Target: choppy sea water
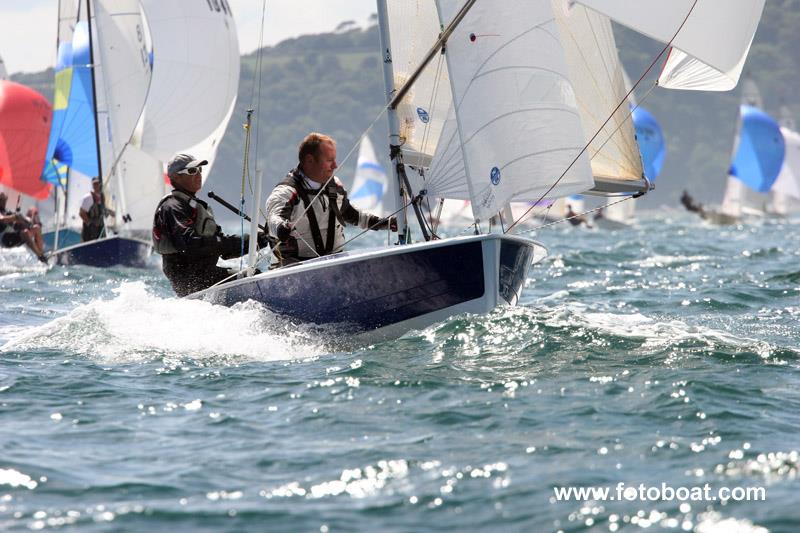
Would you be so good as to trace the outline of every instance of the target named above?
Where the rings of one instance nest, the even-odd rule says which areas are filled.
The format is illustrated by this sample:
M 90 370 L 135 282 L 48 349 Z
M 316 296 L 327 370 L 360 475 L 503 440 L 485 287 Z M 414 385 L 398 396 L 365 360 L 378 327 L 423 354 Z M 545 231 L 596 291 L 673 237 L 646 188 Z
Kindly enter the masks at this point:
M 232 309 L 174 299 L 160 270 L 43 268 L 23 252 L 2 250 L 0 277 L 0 530 L 78 529 L 90 531 L 264 531 L 436 530 L 513 531 L 635 531 L 646 528 L 679 531 L 796 531 L 800 526 L 798 502 L 800 456 L 800 221 L 767 221 L 725 228 L 708 226 L 684 213 L 662 211 L 628 229 L 609 231 L 555 227 L 536 236 L 550 247 L 550 258 L 532 269 L 521 305 L 482 316 L 459 316 L 396 340 L 342 352 L 248 303 Z M 620 482 L 625 487 L 765 487 L 766 501 L 558 501 L 553 490 L 562 487 L 610 487 L 612 496 Z

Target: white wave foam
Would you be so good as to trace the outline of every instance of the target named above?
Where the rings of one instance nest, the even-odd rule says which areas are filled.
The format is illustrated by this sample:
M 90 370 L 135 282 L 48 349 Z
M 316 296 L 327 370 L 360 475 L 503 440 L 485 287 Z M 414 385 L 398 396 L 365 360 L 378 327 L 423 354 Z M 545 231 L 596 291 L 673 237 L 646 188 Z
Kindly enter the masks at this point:
M 594 310 L 582 304 L 572 302 L 547 311 L 543 316 L 545 324 L 552 327 L 582 327 L 619 337 L 645 340 L 643 348 L 655 348 L 672 345 L 679 341 L 694 340 L 709 343 L 717 343 L 740 348 L 759 346 L 759 352 L 768 356 L 771 349 L 764 350 L 761 342 L 703 326 L 690 325 L 680 320 L 659 320 L 648 317 L 640 313 L 614 313 L 602 310 Z
M 642 267 L 643 268 L 661 268 L 679 263 L 701 263 L 713 259 L 709 256 L 700 255 L 692 256 L 677 256 L 656 255 L 640 260 L 631 261 L 630 264 Z
M 12 248 L 0 248 L 0 277 L 4 277 L 9 275 L 13 276 L 21 273 L 44 272 L 48 269 L 48 266 L 42 263 L 24 246 Z
M 229 308 L 200 301 L 174 298 L 162 298 L 148 292 L 144 282 L 124 282 L 115 292 L 117 296 L 110 300 L 96 300 L 76 308 L 66 315 L 39 327 L 26 329 L 4 346 L 0 350 L 56 349 L 70 353 L 77 353 L 103 362 L 118 363 L 165 357 L 189 357 L 193 359 L 232 359 L 236 362 L 248 361 L 303 359 L 316 356 L 325 351 L 319 340 L 280 319 L 255 302 L 246 302 Z

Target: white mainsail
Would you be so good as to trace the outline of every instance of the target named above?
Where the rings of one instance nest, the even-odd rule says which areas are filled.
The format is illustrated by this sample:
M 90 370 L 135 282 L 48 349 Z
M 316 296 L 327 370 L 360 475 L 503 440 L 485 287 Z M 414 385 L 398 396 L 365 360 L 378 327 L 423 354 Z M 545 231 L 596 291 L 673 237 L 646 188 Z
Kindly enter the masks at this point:
M 734 88 L 737 84 L 763 10 L 765 0 L 638 0 L 634 2 L 626 0 L 575 0 L 579 3 L 603 13 L 618 22 L 664 43 L 672 42 L 672 50 L 659 78 L 659 85 L 666 88 L 677 89 L 722 91 Z
M 141 149 L 164 162 L 175 154 L 201 143 L 214 134 L 230 114 L 231 106 L 237 97 L 240 65 L 240 54 L 233 16 L 226 2 L 202 2 L 151 0 L 141 0 L 152 37 L 153 47 L 153 78 L 144 115 L 144 126 L 141 139 Z M 197 154 L 206 159 L 213 154 Z
M 144 164 L 135 147 L 130 143 L 144 109 L 152 79 L 152 71 L 149 59 L 151 47 L 150 38 L 138 0 L 94 0 L 93 44 L 95 63 L 94 72 L 97 106 L 98 145 L 101 153 L 101 169 L 107 201 L 114 205 L 116 231 L 145 231 L 151 223 L 154 199 L 149 193 L 148 183 L 161 175 L 158 164 L 153 175 L 153 165 Z M 144 204 L 151 213 L 144 213 Z
M 103 139 L 111 148 L 111 160 L 103 160 L 104 175 L 112 171 L 115 162 L 131 138 L 144 108 L 152 77 L 148 53 L 151 47 L 138 0 L 94 0 L 96 40 L 94 44 L 95 70 L 95 80 L 104 89 L 98 92 L 98 98 L 105 102 L 105 107 L 98 106 L 98 124 L 107 133 Z
M 446 53 L 460 146 L 463 156 L 473 212 L 476 219 L 487 220 L 502 209 L 510 201 L 538 200 L 563 173 L 565 175 L 548 194 L 558 196 L 581 192 L 593 187 L 587 154 L 579 155 L 585 143 L 585 137 L 550 1 L 539 0 L 516 4 L 495 0 L 475 4 L 448 40 Z M 456 0 L 439 0 L 438 4 L 440 20 L 444 25 L 451 20 L 463 3 Z

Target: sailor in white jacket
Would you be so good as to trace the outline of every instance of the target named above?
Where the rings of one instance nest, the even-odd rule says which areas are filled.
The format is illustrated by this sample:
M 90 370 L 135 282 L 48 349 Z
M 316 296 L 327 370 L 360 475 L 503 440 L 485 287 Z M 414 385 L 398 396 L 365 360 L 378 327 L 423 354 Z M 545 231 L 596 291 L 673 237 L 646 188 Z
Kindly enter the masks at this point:
M 298 163 L 275 188 L 267 199 L 266 206 L 269 233 L 277 261 L 273 266 L 282 266 L 340 251 L 345 240 L 344 225 L 356 225 L 365 229 L 379 230 L 389 228 L 393 231 L 397 230 L 396 218 L 384 218 L 361 212 L 349 203 L 346 192 L 341 182 L 334 174 L 337 167 L 335 142 L 331 137 L 317 133 L 311 133 L 299 144 Z

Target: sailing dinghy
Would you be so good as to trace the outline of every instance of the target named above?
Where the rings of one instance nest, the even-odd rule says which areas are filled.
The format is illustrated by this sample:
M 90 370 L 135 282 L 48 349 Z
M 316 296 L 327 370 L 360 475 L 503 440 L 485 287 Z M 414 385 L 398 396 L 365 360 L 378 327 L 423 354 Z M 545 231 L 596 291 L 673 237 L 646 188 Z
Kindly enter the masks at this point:
M 536 0 L 401 1 L 377 0 L 387 102 L 393 179 L 384 203 L 388 212 L 398 214 L 400 232 L 396 247 L 342 252 L 261 273 L 253 272 L 255 257 L 251 252 L 247 276 L 188 296 L 228 306 L 253 299 L 293 322 L 370 341 L 396 337 L 411 329 L 420 329 L 458 313 L 487 313 L 497 306 L 518 304 L 531 265 L 547 256 L 546 248 L 539 242 L 508 233 L 517 223 L 511 216 L 510 202 L 537 203 L 589 192 L 602 195 L 645 193 L 652 187 L 643 172 L 627 110 L 623 73 L 607 61 L 617 56 L 609 16 L 681 49 L 669 55 L 682 59 L 678 64 L 667 63 L 666 73 L 676 88 L 735 85 L 764 1 L 737 2 L 756 6 L 730 18 L 723 34 L 741 32 L 750 34 L 723 39 L 730 47 L 721 57 L 710 52 L 706 29 L 686 24 L 694 10 L 692 0 L 673 3 L 637 2 L 632 10 L 616 9 L 627 2 Z M 423 209 L 427 198 L 469 201 L 475 235 L 439 239 L 432 232 Z M 720 11 L 730 11 L 719 2 L 696 0 L 706 8 L 697 10 L 698 24 L 714 23 Z M 425 242 L 411 242 L 408 218 L 417 220 Z M 616 157 L 603 157 L 603 146 L 614 145 Z M 607 142 L 618 135 L 626 136 L 618 142 Z M 588 25 L 588 36 L 577 29 Z M 690 39 L 682 39 L 685 24 Z M 611 88 L 598 94 L 596 86 Z M 705 82 L 694 79 L 699 70 Z

